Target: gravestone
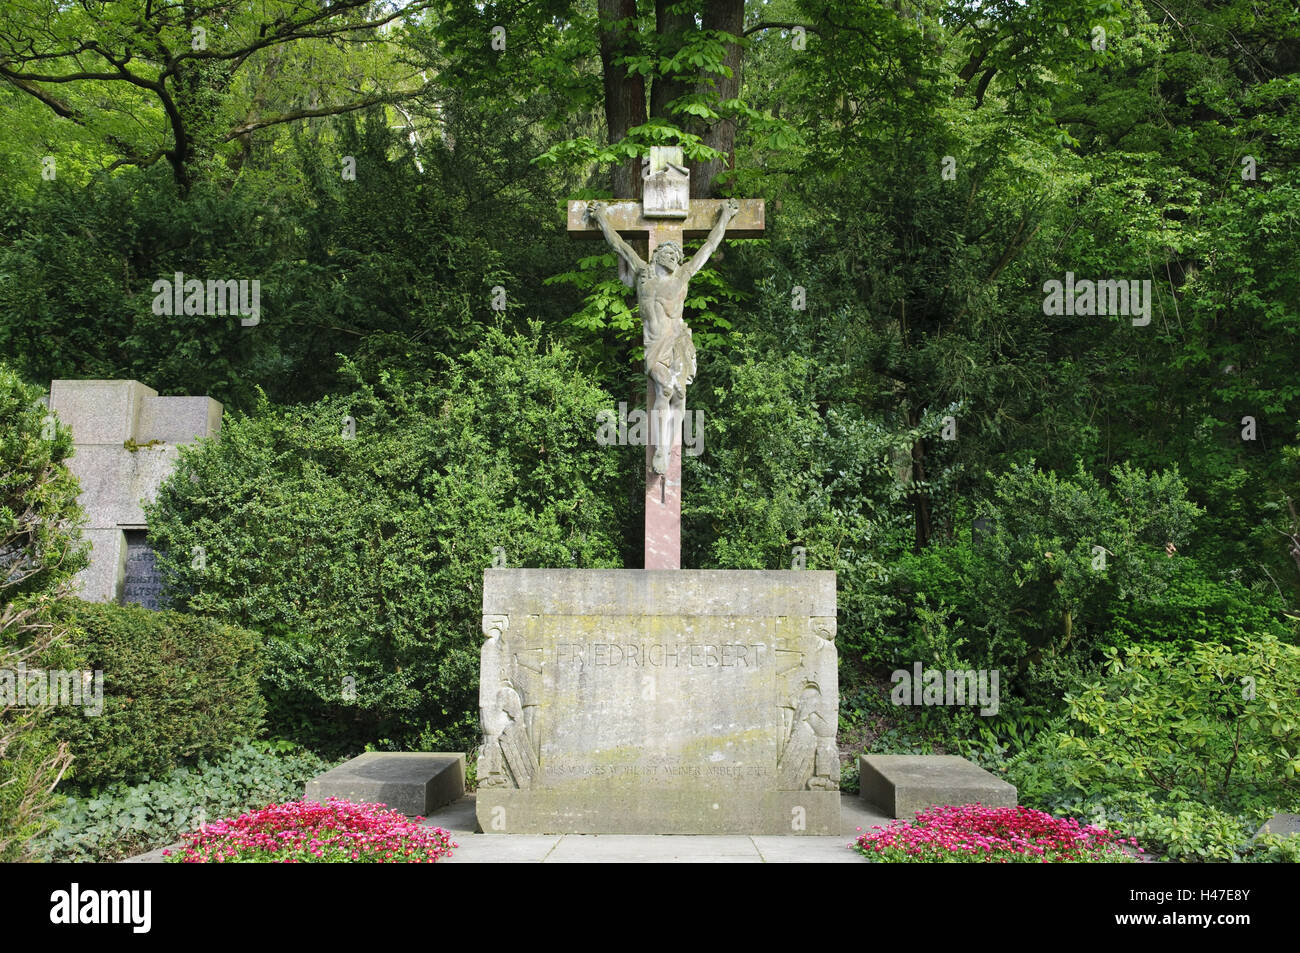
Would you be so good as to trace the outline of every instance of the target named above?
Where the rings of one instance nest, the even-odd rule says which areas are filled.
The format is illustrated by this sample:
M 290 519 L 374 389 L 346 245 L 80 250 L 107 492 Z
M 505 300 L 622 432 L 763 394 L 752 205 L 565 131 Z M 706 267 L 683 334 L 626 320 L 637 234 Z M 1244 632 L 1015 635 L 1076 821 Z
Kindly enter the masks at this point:
M 652 435 L 645 449 L 646 468 L 644 570 L 489 569 L 485 571 L 480 689 L 483 741 L 478 762 L 476 808 L 481 830 L 491 833 L 840 834 L 835 573 L 822 571 L 680 569 L 681 431 L 686 392 L 697 370 L 695 345 L 682 315 L 690 281 L 728 235 L 754 237 L 764 232 L 762 200 L 691 200 L 680 149 L 652 148 L 648 165 L 644 202 L 569 202 L 568 225 L 574 235 L 604 238 L 615 250 L 635 288 L 642 325 Z M 646 260 L 627 242 L 643 234 L 649 243 Z M 704 239 L 701 248 L 688 259 L 682 244 L 688 238 Z
M 366 752 L 308 781 L 305 786 L 304 800 L 321 804 L 332 796 L 356 803 L 374 803 L 383 804 L 410 817 L 426 817 L 437 809 L 462 797 L 465 792 L 465 757 L 460 753 L 416 752 Z
M 77 595 L 91 602 L 129 601 L 157 609 L 160 587 L 148 544 L 144 505 L 153 501 L 162 482 L 171 474 L 179 455 L 179 446 L 219 433 L 222 405 L 207 397 L 159 397 L 154 390 L 134 380 L 54 380 L 51 385 L 49 407 L 72 432 L 74 451 L 67 464 L 82 485 L 79 501 L 88 518 L 83 533 L 91 544 L 90 563 L 76 578 Z

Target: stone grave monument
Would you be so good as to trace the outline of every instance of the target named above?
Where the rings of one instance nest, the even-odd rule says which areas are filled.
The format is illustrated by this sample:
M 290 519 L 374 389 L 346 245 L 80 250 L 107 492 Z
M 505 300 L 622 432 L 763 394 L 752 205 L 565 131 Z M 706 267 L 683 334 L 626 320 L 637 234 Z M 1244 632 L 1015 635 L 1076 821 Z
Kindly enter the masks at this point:
M 179 456 L 179 446 L 219 433 L 223 406 L 209 397 L 159 397 L 154 390 L 134 380 L 56 380 L 51 383 L 49 407 L 72 432 L 75 452 L 67 463 L 82 485 L 79 500 L 88 518 L 83 533 L 91 543 L 90 564 L 76 577 L 77 595 L 89 601 L 133 603 L 156 609 L 159 605 L 160 585 L 146 536 L 147 529 L 143 507 L 154 499 L 160 485 L 171 473 Z
M 485 570 L 480 695 L 483 742 L 478 763 L 477 815 L 485 833 L 657 833 L 840 834 L 835 573 L 826 571 L 684 570 L 680 566 L 681 430 L 686 390 L 696 372 L 695 349 L 682 314 L 689 281 L 727 235 L 754 237 L 765 227 L 762 200 L 690 200 L 680 150 L 654 148 L 642 202 L 568 203 L 569 231 L 607 239 L 634 280 L 643 330 L 652 437 L 646 448 L 645 568 L 625 570 L 491 569 Z M 643 260 L 623 236 L 648 238 L 648 258 Z M 703 237 L 701 250 L 687 260 L 682 242 Z

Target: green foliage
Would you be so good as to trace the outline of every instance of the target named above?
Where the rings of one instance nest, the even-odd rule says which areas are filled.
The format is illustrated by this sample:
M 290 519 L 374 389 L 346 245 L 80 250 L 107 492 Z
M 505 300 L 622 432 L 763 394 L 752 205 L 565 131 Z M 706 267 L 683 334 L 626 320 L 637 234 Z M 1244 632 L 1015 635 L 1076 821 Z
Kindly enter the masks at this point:
M 180 765 L 226 753 L 240 742 L 258 736 L 264 709 L 258 683 L 261 667 L 259 635 L 215 620 L 171 611 L 154 612 L 141 607 L 91 603 L 68 599 L 56 609 L 56 619 L 65 627 L 77 658 L 77 670 L 103 673 L 103 713 L 88 707 L 61 707 L 51 719 L 55 732 L 70 744 L 74 759 L 71 777 L 82 789 L 119 781 L 134 782 L 163 775 Z
M 38 594 L 54 592 L 87 563 L 87 551 L 76 529 L 83 515 L 77 503 L 79 484 L 65 464 L 72 453 L 72 435 L 40 401 L 43 392 L 26 385 L 10 367 L 0 363 L 0 595 L 6 604 Z
M 886 428 L 849 401 L 828 401 L 820 408 L 817 394 L 835 377 L 800 354 L 758 350 L 739 337 L 727 361 L 713 361 L 703 374 L 711 386 L 699 388 L 695 409 L 703 413 L 704 453 L 684 460 L 684 475 L 693 489 L 683 500 L 683 565 L 705 568 L 789 568 L 794 546 L 803 547 L 809 569 L 833 569 L 839 574 L 839 651 L 850 658 L 870 642 L 871 623 L 878 617 L 877 590 L 887 575 L 883 562 L 899 548 L 908 491 L 931 492 L 944 486 L 945 474 L 936 472 L 932 486 L 908 487 L 899 482 L 890 460 L 922 435 L 935 433 L 941 426 L 938 413 L 928 414 L 914 427 Z
M 1294 688 L 1300 681 L 1300 649 L 1267 635 L 1245 640 L 1240 649 L 1214 644 L 1198 644 L 1176 653 L 1160 648 L 1133 648 L 1126 651 L 1107 650 L 1107 677 L 1067 697 L 1070 716 L 1081 726 L 1061 741 L 1066 750 L 1077 752 L 1085 766 L 1078 778 L 1130 789 L 1153 787 L 1174 796 L 1189 794 L 1209 802 L 1237 805 L 1256 802 L 1262 795 L 1285 800 L 1300 794 L 1300 700 Z
M 194 767 L 180 768 L 161 779 L 130 786 L 120 783 L 88 795 L 68 798 L 54 817 L 57 826 L 33 845 L 33 853 L 42 860 L 54 862 L 112 862 L 172 843 L 201 824 L 259 809 L 269 804 L 300 799 L 306 782 L 335 765 L 293 745 L 241 744 L 220 757 L 202 760 Z
M 65 464 L 72 451 L 71 435 L 38 401 L 41 391 L 26 386 L 8 366 L 0 363 L 0 677 L 5 690 L 0 705 L 0 861 L 14 861 L 23 854 L 27 841 L 47 825 L 46 813 L 57 800 L 50 794 L 69 764 L 67 745 L 55 739 L 43 706 L 19 706 L 16 689 L 20 665 L 37 671 L 59 664 L 61 630 L 46 617 L 49 607 L 62 595 L 73 574 L 86 563 L 86 552 L 77 528 L 83 514 L 77 504 L 78 483 Z
M 1056 701 L 1098 662 L 1115 615 L 1134 616 L 1162 603 L 1174 569 L 1165 549 L 1166 540 L 1186 540 L 1198 513 L 1176 472 L 1146 474 L 1126 466 L 1114 468 L 1107 485 L 1081 470 L 1068 479 L 1025 464 L 992 479 L 993 494 L 982 510 L 992 522 L 976 542 L 964 536 L 894 560 L 892 577 L 882 586 L 876 628 L 866 642 L 865 662 L 875 667 L 906 668 L 917 660 L 942 668 L 999 669 L 1005 709 L 997 719 L 972 721 L 965 732 L 1019 746 L 1060 702 Z M 1190 607 L 1181 622 L 1192 633 Z
M 1020 803 L 1059 814 L 1071 814 L 1087 822 L 1116 829 L 1137 840 L 1151 858 L 1182 862 L 1295 862 L 1300 845 L 1300 836 L 1254 835 L 1261 823 L 1276 810 L 1295 810 L 1300 801 L 1277 787 L 1258 789 L 1258 796 L 1237 805 L 1180 792 L 1165 792 L 1147 780 L 1098 780 L 1090 756 L 1070 745 L 1069 720 L 1064 716 L 1030 746 L 1000 766 L 1007 780 L 1016 787 Z
M 1110 620 L 1107 626 L 1108 639 L 1116 646 L 1138 645 L 1187 646 L 1192 642 L 1211 642 L 1229 646 L 1239 646 L 1250 637 L 1268 634 L 1281 639 L 1288 639 L 1296 627 L 1285 618 L 1286 604 L 1275 591 L 1249 589 L 1239 581 L 1211 579 L 1201 561 L 1194 559 L 1175 559 L 1170 561 L 1167 583 L 1157 600 L 1117 600 L 1110 604 Z
M 597 412 L 615 403 L 587 379 L 564 348 L 543 349 L 536 340 L 492 330 L 482 345 L 456 361 L 433 384 L 402 384 L 388 375 L 312 405 L 278 411 L 265 403 L 252 415 L 227 420 L 220 439 L 186 452 L 149 513 L 151 538 L 162 548 L 157 561 L 174 603 L 268 635 L 266 682 L 273 733 L 345 749 L 384 739 L 399 746 L 437 733 L 457 750 L 472 746 L 477 732 L 477 679 L 484 573 L 499 546 L 512 566 L 618 566 L 622 506 L 611 499 L 610 486 L 617 484 L 619 457 L 595 441 Z

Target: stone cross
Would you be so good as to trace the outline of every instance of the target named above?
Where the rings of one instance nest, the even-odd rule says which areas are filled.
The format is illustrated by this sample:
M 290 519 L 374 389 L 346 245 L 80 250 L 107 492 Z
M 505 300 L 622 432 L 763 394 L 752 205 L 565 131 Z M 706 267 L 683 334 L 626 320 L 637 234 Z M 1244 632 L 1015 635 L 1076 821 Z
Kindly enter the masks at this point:
M 568 231 L 578 237 L 605 238 L 618 253 L 625 282 L 636 287 L 646 353 L 647 403 L 651 424 L 646 450 L 645 569 L 680 569 L 680 529 L 682 425 L 686 388 L 695 375 L 695 352 L 689 327 L 681 320 L 688 282 L 727 235 L 736 238 L 760 237 L 764 230 L 764 200 L 689 200 L 689 172 L 682 163 L 681 148 L 652 147 L 650 160 L 644 174 L 644 202 L 622 201 L 607 203 L 568 201 Z M 685 260 L 683 241 L 704 238 L 706 243 L 692 259 Z M 648 257 L 643 261 L 624 238 L 644 238 L 648 240 Z

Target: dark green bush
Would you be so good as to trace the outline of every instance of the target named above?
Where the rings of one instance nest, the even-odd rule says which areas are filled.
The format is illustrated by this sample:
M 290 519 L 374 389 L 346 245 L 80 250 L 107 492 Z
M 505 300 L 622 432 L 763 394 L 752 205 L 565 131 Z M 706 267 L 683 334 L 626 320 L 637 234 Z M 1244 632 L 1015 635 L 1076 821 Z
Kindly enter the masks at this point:
M 64 595 L 73 574 L 85 564 L 87 554 L 76 527 L 82 516 L 77 502 L 78 482 L 64 463 L 72 452 L 72 435 L 38 402 L 42 392 L 26 385 L 6 366 L 0 363 L 0 673 L 4 673 L 6 690 L 0 701 L 0 861 L 18 860 L 28 839 L 41 830 L 52 801 L 51 791 L 68 765 L 67 746 L 53 738 L 46 706 L 19 704 L 16 675 L 20 665 L 60 669 L 60 629 L 44 618 L 47 607 Z
M 169 611 L 155 612 L 138 607 L 67 600 L 56 612 L 77 655 L 79 670 L 103 672 L 103 712 L 96 717 L 85 707 L 60 707 L 51 720 L 56 734 L 70 744 L 74 758 L 71 777 L 82 788 L 118 781 L 134 782 L 163 775 L 178 766 L 205 756 L 219 756 L 258 734 L 264 709 L 257 682 L 261 671 L 258 635 L 211 619 Z
M 996 478 L 991 498 L 983 505 L 992 527 L 977 543 L 963 537 L 898 559 L 882 595 L 882 616 L 876 637 L 869 640 L 871 661 L 882 668 L 905 667 L 916 661 L 940 666 L 1000 670 L 1002 694 L 1024 701 L 1035 718 L 1059 709 L 1060 696 L 1099 663 L 1116 607 L 1125 606 L 1130 615 L 1161 604 L 1177 563 L 1187 558 L 1167 556 L 1166 541 L 1185 542 L 1200 511 L 1186 499 L 1186 488 L 1175 469 L 1151 474 L 1125 466 L 1113 468 L 1106 483 L 1081 470 L 1066 478 L 1031 466 L 1015 467 Z
M 571 353 L 495 330 L 480 348 L 458 358 L 433 384 L 403 383 L 386 374 L 371 382 L 355 381 L 352 392 L 300 408 L 276 409 L 264 404 L 254 415 L 227 417 L 220 439 L 186 452 L 149 514 L 152 539 L 163 548 L 157 560 L 175 605 L 265 633 L 268 637 L 265 684 L 271 733 L 339 753 L 369 744 L 469 747 L 478 735 L 477 691 L 484 573 L 500 546 L 510 566 L 605 567 L 619 566 L 619 459 L 635 464 L 634 455 L 597 443 L 597 413 L 616 404 L 582 373 Z
M 1142 645 L 1188 646 L 1192 642 L 1212 642 L 1233 646 L 1251 637 L 1266 634 L 1285 639 L 1294 627 L 1285 621 L 1285 601 L 1274 591 L 1250 589 L 1238 581 L 1212 579 L 1199 562 L 1191 559 L 1170 560 L 1168 582 L 1158 601 L 1117 601 L 1111 604 L 1108 640 L 1115 646 Z

